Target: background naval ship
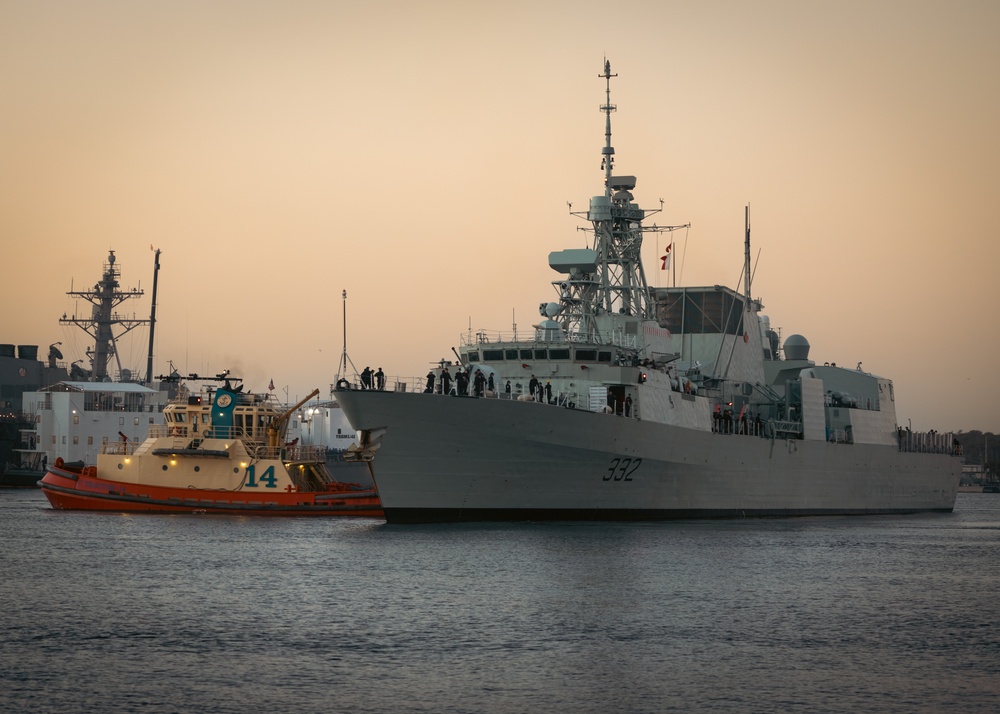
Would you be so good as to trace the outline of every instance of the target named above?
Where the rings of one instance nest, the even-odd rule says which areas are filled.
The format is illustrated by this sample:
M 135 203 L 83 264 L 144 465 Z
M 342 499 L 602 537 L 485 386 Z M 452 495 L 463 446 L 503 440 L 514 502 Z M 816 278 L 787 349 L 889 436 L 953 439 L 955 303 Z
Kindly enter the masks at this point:
M 748 210 L 743 291 L 720 286 L 649 289 L 640 256 L 644 233 L 677 228 L 642 224 L 652 213 L 634 203 L 635 177 L 613 174 L 615 152 L 611 142 L 610 63 L 604 63 L 606 141 L 603 148 L 604 192 L 592 199 L 584 217 L 592 224 L 592 247 L 553 252 L 548 263 L 560 276 L 553 284 L 558 298 L 539 306 L 543 317 L 531 339 L 475 333 L 462 340 L 458 366 L 433 369 L 422 393 L 367 390 L 341 380 L 336 397 L 374 463 L 374 476 L 388 522 L 548 519 L 638 520 L 798 515 L 900 513 L 953 510 L 961 471 L 960 448 L 951 434 L 916 434 L 898 427 L 892 380 L 860 370 L 812 362 L 807 339 L 795 334 L 781 342 L 751 291 Z
M 162 421 L 165 408 L 188 389 L 186 383 L 196 384 L 204 379 L 197 374 L 182 376 L 171 362 L 168 376 L 154 376 L 153 371 L 158 279 L 161 251 L 154 250 L 152 297 L 149 318 L 139 317 L 121 307 L 146 293 L 141 289 L 123 287 L 121 267 L 114 250 L 110 250 L 102 268 L 100 279 L 89 288 L 66 293 L 84 304 L 82 308 L 62 316 L 58 322 L 68 330 L 82 329 L 91 339 L 83 357 L 68 364 L 63 355 L 61 341 L 50 343 L 45 361 L 39 360 L 38 345 L 0 344 L 0 487 L 36 487 L 48 467 L 58 461 L 92 467 L 111 442 L 141 444 Z M 344 454 L 357 438 L 335 400 L 313 401 L 298 407 L 287 423 L 288 439 L 304 446 L 324 447 L 327 467 L 335 471 L 339 480 L 372 484 L 366 463 L 345 461 Z M 148 328 L 148 350 L 145 355 L 145 374 L 134 364 L 122 361 L 123 354 L 135 354 L 135 349 L 120 350 L 120 341 L 138 328 Z

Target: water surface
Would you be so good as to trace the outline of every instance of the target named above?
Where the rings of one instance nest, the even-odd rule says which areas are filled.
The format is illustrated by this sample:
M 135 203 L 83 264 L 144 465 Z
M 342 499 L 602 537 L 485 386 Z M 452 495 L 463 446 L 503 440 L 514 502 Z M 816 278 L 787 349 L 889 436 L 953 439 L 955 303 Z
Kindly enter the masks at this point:
M 275 519 L 194 515 L 122 515 L 52 511 L 39 491 L 0 491 L 0 710 L 40 712 L 687 712 L 1000 711 L 1000 629 L 997 625 L 1000 541 L 1000 494 L 960 494 L 955 513 L 882 517 L 847 517 L 639 524 L 523 524 L 390 526 L 376 520 Z

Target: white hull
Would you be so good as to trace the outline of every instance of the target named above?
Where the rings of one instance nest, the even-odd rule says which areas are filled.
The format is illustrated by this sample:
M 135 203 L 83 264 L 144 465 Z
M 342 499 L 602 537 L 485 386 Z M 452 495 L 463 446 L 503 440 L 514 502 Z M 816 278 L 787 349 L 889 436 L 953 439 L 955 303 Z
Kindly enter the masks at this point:
M 897 513 L 953 510 L 961 469 L 960 460 L 946 454 L 901 452 L 896 446 L 800 440 L 773 440 L 753 436 L 725 434 L 527 402 L 420 394 L 346 390 L 337 398 L 355 429 L 370 433 L 378 446 L 373 473 L 388 522 L 424 522 L 478 520 L 654 520 L 688 518 Z

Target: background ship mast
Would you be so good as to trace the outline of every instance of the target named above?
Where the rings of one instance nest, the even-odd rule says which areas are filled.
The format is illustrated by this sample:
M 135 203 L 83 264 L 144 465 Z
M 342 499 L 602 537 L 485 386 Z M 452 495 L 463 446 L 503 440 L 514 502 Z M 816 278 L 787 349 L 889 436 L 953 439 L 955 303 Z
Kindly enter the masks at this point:
M 347 368 L 349 363 L 355 374 L 357 374 L 357 370 L 352 361 L 348 355 L 346 341 L 346 302 L 347 296 L 346 289 L 342 291 L 343 307 L 343 349 L 335 379 L 338 383 L 342 379 L 346 379 L 349 373 Z M 331 386 L 331 394 L 334 390 L 332 384 Z
M 92 368 L 90 381 L 108 381 L 108 362 L 114 355 L 119 373 L 122 369 L 116 346 L 117 339 L 136 327 L 150 323 L 150 320 L 124 317 L 115 312 L 116 307 L 131 298 L 144 296 L 143 291 L 134 288 L 129 291 L 121 291 L 119 281 L 120 271 L 116 264 L 115 252 L 111 250 L 104 268 L 102 279 L 89 291 L 68 291 L 67 295 L 84 298 L 93 305 L 92 317 L 88 318 L 63 316 L 60 320 L 60 324 L 75 324 L 94 338 L 94 348 L 88 348 L 87 354 L 90 359 Z M 123 328 L 115 334 L 115 326 Z

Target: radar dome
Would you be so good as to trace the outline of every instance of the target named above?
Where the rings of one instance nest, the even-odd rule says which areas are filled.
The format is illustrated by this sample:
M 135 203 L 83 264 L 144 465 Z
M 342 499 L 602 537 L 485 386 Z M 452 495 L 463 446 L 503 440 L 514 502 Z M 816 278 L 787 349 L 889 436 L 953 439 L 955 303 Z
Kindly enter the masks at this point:
M 808 360 L 810 345 L 808 341 L 804 336 L 797 334 L 792 334 L 784 342 L 784 355 L 787 360 Z

